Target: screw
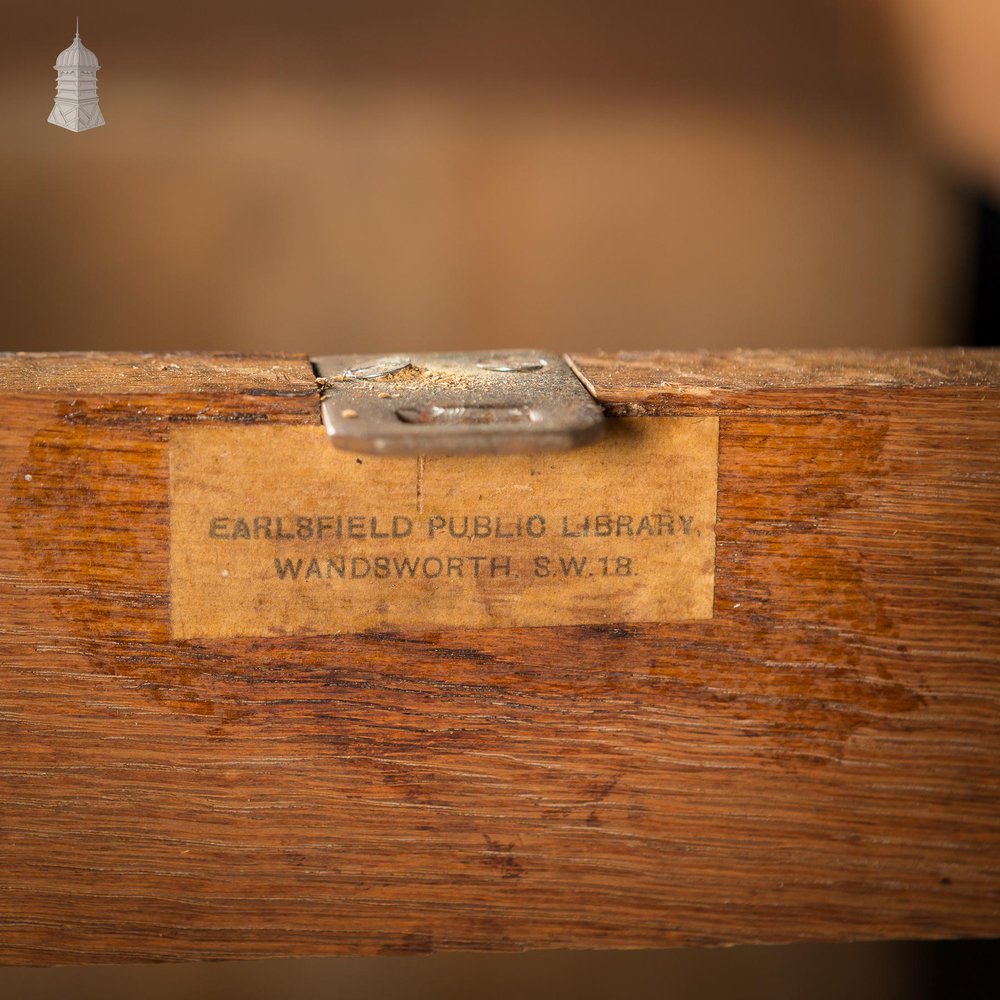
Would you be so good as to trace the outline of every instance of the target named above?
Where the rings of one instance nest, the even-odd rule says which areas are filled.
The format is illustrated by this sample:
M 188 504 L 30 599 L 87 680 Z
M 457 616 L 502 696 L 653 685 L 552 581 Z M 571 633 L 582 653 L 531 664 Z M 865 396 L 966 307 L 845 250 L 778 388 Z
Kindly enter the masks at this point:
M 345 376 L 353 379 L 374 380 L 394 374 L 405 369 L 411 365 L 410 358 L 402 356 L 391 356 L 378 359 L 356 368 L 349 369 L 344 372 Z
M 476 367 L 484 370 L 500 372 L 523 372 L 543 369 L 547 365 L 544 359 L 529 355 L 500 355 L 481 359 L 476 362 Z

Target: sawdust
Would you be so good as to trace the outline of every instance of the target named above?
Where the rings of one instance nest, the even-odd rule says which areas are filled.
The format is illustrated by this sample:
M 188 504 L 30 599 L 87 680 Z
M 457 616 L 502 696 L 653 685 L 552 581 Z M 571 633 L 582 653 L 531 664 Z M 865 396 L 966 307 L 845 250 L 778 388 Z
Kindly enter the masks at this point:
M 406 385 L 410 386 L 420 383 L 428 384 L 442 388 L 465 390 L 471 390 L 477 386 L 476 378 L 464 374 L 435 369 L 421 367 L 411 364 L 404 369 L 373 381 L 380 385 L 388 385 L 395 386 Z
M 482 385 L 474 376 L 462 373 L 416 366 L 411 363 L 405 369 L 374 379 L 361 379 L 342 374 L 316 377 L 316 383 L 322 395 L 335 383 L 367 384 L 376 387 L 388 389 L 401 388 L 413 388 L 421 384 L 449 390 L 471 391 Z M 382 391 L 378 393 L 379 398 L 398 398 L 398 393 Z

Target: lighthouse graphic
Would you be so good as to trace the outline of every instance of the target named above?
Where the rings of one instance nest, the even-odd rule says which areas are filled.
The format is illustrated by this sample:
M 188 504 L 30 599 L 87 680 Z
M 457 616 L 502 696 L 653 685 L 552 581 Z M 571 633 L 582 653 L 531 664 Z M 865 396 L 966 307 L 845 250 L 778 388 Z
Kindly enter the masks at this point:
M 100 67 L 96 55 L 82 44 L 79 32 L 79 18 L 77 18 L 76 33 L 72 44 L 58 55 L 55 67 L 57 74 L 57 88 L 54 106 L 48 118 L 48 122 L 75 132 L 79 132 L 105 125 L 105 121 L 98 103 L 96 74 Z

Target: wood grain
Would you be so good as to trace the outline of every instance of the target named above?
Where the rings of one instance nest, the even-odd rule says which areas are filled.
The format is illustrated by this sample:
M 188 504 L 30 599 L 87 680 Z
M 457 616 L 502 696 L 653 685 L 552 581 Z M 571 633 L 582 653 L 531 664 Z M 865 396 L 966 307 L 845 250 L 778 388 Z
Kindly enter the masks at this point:
M 808 411 L 858 413 L 860 409 L 898 407 L 913 393 L 932 399 L 934 389 L 952 398 L 982 398 L 982 390 L 994 390 L 1000 382 L 1000 350 L 927 349 L 906 351 L 836 350 L 624 353 L 577 356 L 572 361 L 580 377 L 611 412 L 617 415 L 751 410 L 778 415 Z
M 576 359 L 588 379 L 616 413 L 712 413 L 721 416 L 715 612 L 713 620 L 666 625 L 410 631 L 340 637 L 171 642 L 169 628 L 167 449 L 171 428 L 194 421 L 312 424 L 319 415 L 305 359 L 146 359 L 143 379 L 118 358 L 50 359 L 4 358 L 0 413 L 0 959 L 9 963 L 85 962 L 473 948 L 595 947 L 1000 934 L 1000 389 L 997 354 L 945 353 L 925 361 L 853 359 L 817 358 L 605 357 Z
M 70 398 L 77 396 L 171 394 L 195 395 L 300 396 L 312 397 L 316 390 L 312 369 L 304 356 L 270 355 L 266 356 L 178 353 L 162 354 L 120 352 L 111 354 L 79 353 L 0 353 L 0 393 L 52 393 Z

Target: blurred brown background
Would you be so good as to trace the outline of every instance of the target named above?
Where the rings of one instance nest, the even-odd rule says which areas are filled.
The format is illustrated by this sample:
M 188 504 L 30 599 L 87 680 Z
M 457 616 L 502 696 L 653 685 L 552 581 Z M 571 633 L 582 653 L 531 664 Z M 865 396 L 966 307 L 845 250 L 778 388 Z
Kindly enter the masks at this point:
M 2 349 L 203 349 L 326 352 L 437 349 L 534 344 L 558 349 L 891 346 L 957 342 L 992 326 L 990 233 L 1000 234 L 989 198 L 1000 186 L 1000 3 L 990 0 L 697 0 L 501 3 L 308 2 L 303 0 L 0 2 L 0 301 L 3 305 Z M 362 959 L 83 970 L 0 970 L 0 995 L 14 997 L 332 996 L 541 997 L 913 998 L 990 996 L 991 964 L 981 946 L 886 944 L 712 951 Z M 100 91 L 107 127 L 78 135 L 45 124 L 54 93 L 54 56 L 70 43 L 77 13 L 83 40 L 101 58 Z
M 393 997 L 425 1000 L 719 1000 L 995 1000 L 996 973 L 991 970 L 992 955 L 981 946 L 921 946 L 903 943 L 626 952 L 537 952 L 518 955 L 447 954 L 422 957 L 390 957 L 62 969 L 0 969 L 0 993 L 14 1000 L 56 997 L 67 1000 L 174 1000 L 179 997 L 194 1000 L 363 1000 Z
M 0 115 L 3 121 L 0 227 L 3 348 L 260 349 L 316 352 L 537 344 L 558 349 L 826 345 L 896 345 L 953 341 L 966 321 L 974 214 L 954 178 L 988 178 L 997 161 L 991 100 L 981 109 L 967 94 L 996 93 L 1000 4 L 963 0 L 964 21 L 920 0 L 729 0 L 434 3 L 247 0 L 17 4 L 0 2 Z M 83 39 L 101 58 L 100 91 L 107 127 L 76 135 L 45 123 L 54 95 L 54 56 L 71 41 L 77 12 Z

